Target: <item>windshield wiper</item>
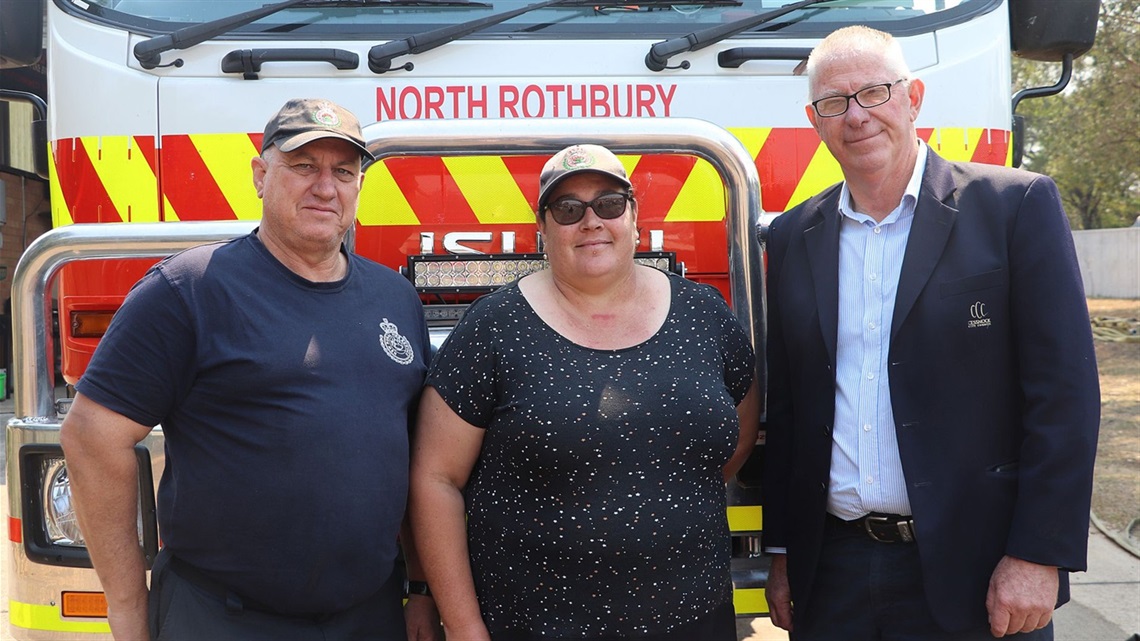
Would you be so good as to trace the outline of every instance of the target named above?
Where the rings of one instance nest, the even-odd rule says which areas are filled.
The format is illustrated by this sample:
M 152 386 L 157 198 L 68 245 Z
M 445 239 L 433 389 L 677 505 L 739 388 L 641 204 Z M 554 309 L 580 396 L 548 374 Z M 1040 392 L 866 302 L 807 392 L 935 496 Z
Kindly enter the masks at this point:
M 312 0 L 288 0 L 282 2 L 211 21 L 183 28 L 168 34 L 154 37 L 136 44 L 133 50 L 134 55 L 144 69 L 152 69 L 160 66 L 161 58 L 161 53 L 176 49 L 186 49 L 217 36 L 288 8 Z M 182 60 L 178 59 L 171 64 L 177 67 L 182 67 Z
M 161 53 L 177 49 L 186 49 L 286 9 L 297 6 L 310 7 L 352 7 L 372 5 L 377 6 L 454 6 L 491 7 L 488 3 L 463 0 L 287 0 L 223 18 L 190 26 L 140 42 L 133 49 L 134 55 L 144 69 L 151 69 L 163 66 L 181 67 L 183 62 L 180 58 L 166 65 L 161 65 Z
M 372 47 L 367 58 L 370 70 L 378 74 L 392 70 L 392 59 L 402 55 L 423 53 L 485 28 L 501 23 L 528 12 L 558 4 L 568 3 L 574 0 L 547 0 L 516 9 L 469 21 L 432 30 L 427 32 Z M 409 72 L 415 66 L 410 61 L 399 68 Z
M 719 25 L 683 36 L 656 43 L 652 45 L 644 60 L 647 68 L 653 71 L 661 71 L 667 68 L 669 57 L 683 52 L 696 51 L 787 14 L 815 4 L 832 1 L 833 0 L 802 0 L 768 12 L 723 25 Z M 689 61 L 683 61 L 678 67 L 685 69 L 689 68 Z
M 372 47 L 369 53 L 368 60 L 370 70 L 379 75 L 392 70 L 392 60 L 397 56 L 423 53 L 478 31 L 535 10 L 552 6 L 587 6 L 592 7 L 625 6 L 631 4 L 630 0 L 546 0 L 516 9 L 454 25 L 444 27 L 416 35 Z M 738 6 L 742 4 L 742 0 L 697 0 L 679 3 L 675 0 L 643 0 L 634 3 L 643 6 L 668 6 L 681 4 L 692 5 L 725 5 Z M 413 63 L 408 62 L 398 68 L 409 71 L 414 68 Z

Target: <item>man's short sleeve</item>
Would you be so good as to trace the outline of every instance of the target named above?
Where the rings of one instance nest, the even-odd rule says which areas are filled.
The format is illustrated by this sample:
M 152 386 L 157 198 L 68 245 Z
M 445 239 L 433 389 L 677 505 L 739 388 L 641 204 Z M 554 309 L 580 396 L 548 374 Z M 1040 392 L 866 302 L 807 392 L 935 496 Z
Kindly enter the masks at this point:
M 154 267 L 131 290 L 100 343 L 86 371 L 77 385 L 78 391 L 103 406 L 143 425 L 154 426 L 161 422 L 184 395 L 194 377 L 195 336 L 191 318 L 186 307 L 159 267 Z

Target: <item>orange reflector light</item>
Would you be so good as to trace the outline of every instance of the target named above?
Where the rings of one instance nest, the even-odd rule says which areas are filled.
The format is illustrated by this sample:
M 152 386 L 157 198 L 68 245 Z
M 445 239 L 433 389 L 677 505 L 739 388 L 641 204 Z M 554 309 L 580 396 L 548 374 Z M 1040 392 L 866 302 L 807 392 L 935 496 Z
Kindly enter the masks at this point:
M 78 338 L 100 338 L 105 334 L 113 316 L 114 311 L 72 311 L 70 320 L 71 336 Z
M 63 592 L 61 596 L 61 616 L 66 617 L 83 617 L 87 618 L 98 617 L 106 618 L 108 609 L 105 594 L 101 592 Z

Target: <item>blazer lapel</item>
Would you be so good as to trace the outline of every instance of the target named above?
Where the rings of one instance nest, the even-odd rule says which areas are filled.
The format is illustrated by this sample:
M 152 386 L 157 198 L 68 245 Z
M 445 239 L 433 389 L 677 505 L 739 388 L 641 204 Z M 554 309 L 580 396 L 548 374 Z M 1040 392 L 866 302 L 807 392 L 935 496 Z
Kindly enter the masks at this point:
M 803 231 L 808 256 L 822 336 L 832 364 L 836 363 L 837 320 L 838 314 L 838 263 L 839 237 L 838 188 L 832 195 L 824 199 L 813 215 L 813 224 Z
M 892 339 L 908 315 L 917 299 L 929 280 L 943 253 L 957 214 L 957 209 L 953 207 L 951 198 L 955 189 L 949 164 L 929 149 L 928 157 L 904 257 L 897 292 L 891 332 Z

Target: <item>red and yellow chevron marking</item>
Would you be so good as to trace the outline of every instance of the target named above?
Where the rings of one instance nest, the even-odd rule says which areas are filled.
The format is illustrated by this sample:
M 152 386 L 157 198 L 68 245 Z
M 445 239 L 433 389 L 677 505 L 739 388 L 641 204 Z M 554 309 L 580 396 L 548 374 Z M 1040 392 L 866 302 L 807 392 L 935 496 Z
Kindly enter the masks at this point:
M 57 141 L 52 147 L 51 180 L 51 202 L 54 226 L 60 226 L 77 222 L 113 222 L 128 221 L 153 222 L 160 219 L 157 198 L 158 185 L 154 142 L 152 137 L 95 136 Z
M 201 134 L 164 136 L 160 148 L 147 136 L 100 136 L 58 140 L 53 146 L 52 204 L 54 223 L 227 219 L 257 219 L 261 208 L 253 189 L 249 159 L 258 152 L 261 134 Z M 389 159 L 369 172 L 362 197 L 360 218 L 361 226 L 531 224 L 537 197 L 537 177 L 544 158 L 528 157 L 425 157 Z M 767 212 L 783 211 L 841 179 L 838 166 L 811 128 L 732 128 L 754 159 L 762 187 L 762 207 Z M 708 163 L 689 156 L 629 156 L 622 158 L 639 194 L 640 211 L 646 222 L 717 222 L 723 218 L 724 187 Z M 1009 165 L 1011 153 L 1009 131 L 974 128 L 924 128 L 918 133 L 936 152 L 949 159 Z

